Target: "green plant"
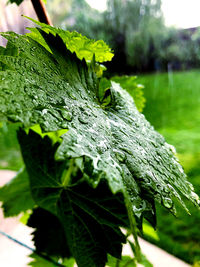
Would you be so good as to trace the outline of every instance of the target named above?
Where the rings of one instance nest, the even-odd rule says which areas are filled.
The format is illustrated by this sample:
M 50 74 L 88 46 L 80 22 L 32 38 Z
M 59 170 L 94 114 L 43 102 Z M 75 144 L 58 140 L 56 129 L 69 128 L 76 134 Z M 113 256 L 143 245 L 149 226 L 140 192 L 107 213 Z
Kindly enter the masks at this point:
M 129 242 L 138 262 L 147 262 L 140 252 L 137 240 L 137 229 L 142 229 L 142 221 L 144 217 L 155 227 L 156 223 L 155 200 L 175 214 L 174 198 L 187 211 L 182 195 L 198 206 L 199 200 L 176 158 L 173 152 L 173 147 L 167 144 L 162 136 L 151 126 L 137 109 L 131 96 L 114 81 L 109 84 L 96 77 L 100 67 L 98 63 L 111 59 L 112 52 L 104 42 L 90 40 L 77 33 L 70 33 L 35 21 L 42 28 L 33 28 L 31 33 L 23 36 L 13 33 L 1 33 L 8 41 L 7 48 L 0 48 L 0 120 L 20 124 L 18 131 L 18 138 L 25 166 L 11 182 L 0 190 L 0 198 L 3 202 L 4 216 L 11 216 L 31 210 L 32 212 L 27 224 L 35 228 L 33 235 L 37 253 L 52 257 L 58 266 L 59 262 L 64 266 L 73 266 L 75 260 L 79 267 L 104 267 L 109 257 L 108 266 L 128 266 L 129 262 L 133 265 L 134 259 L 121 258 L 122 244 Z M 32 266 L 45 266 L 34 253 Z M 127 240 L 131 233 L 135 239 L 134 244 Z M 121 231 L 121 227 L 126 228 L 126 235 Z

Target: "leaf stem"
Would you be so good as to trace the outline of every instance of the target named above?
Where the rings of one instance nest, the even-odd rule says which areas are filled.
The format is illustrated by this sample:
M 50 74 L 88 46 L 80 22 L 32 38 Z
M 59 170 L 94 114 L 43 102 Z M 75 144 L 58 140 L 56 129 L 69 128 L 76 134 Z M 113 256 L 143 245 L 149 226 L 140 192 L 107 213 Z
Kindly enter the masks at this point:
M 52 25 L 52 23 L 50 19 L 46 10 L 45 4 L 44 4 L 42 0 L 31 0 L 33 7 L 35 11 L 40 22 L 47 23 L 45 24 Z
M 70 159 L 70 163 L 69 168 L 64 170 L 62 176 L 61 180 L 62 182 L 63 187 L 67 187 L 69 184 L 71 179 L 71 175 L 74 168 L 74 159 Z
M 132 263 L 134 263 L 135 266 L 135 263 L 133 259 L 129 260 L 123 267 L 127 267 Z
M 120 267 L 120 260 L 118 258 L 116 261 L 116 267 Z
M 140 246 L 138 240 L 137 233 L 136 222 L 132 209 L 131 204 L 127 199 L 126 202 L 126 206 L 128 214 L 130 225 L 131 231 L 133 235 L 135 243 L 135 246 L 132 242 L 132 246 L 130 240 L 129 243 L 134 254 L 138 262 L 142 261 L 141 260 L 141 253 Z

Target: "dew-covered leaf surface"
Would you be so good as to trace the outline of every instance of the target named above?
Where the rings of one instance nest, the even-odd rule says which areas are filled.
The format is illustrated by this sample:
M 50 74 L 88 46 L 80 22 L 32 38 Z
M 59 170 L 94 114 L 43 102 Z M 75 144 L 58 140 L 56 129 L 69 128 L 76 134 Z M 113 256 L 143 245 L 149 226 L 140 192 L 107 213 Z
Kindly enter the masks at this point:
M 174 212 L 173 198 L 176 197 L 183 206 L 181 195 L 185 196 L 195 204 L 199 203 L 199 199 L 193 191 L 191 184 L 187 182 L 183 170 L 174 155 L 172 147 L 167 144 L 162 136 L 157 133 L 154 129 L 138 111 L 131 96 L 116 83 L 112 82 L 111 87 L 105 93 L 109 101 L 103 104 L 100 99 L 98 81 L 92 69 L 88 69 L 87 64 L 79 59 L 67 49 L 60 37 L 40 31 L 46 43 L 45 47 L 26 36 L 20 36 L 13 33 L 3 34 L 10 42 L 18 48 L 18 54 L 13 56 L 0 55 L 0 61 L 5 65 L 0 74 L 0 117 L 15 122 L 21 122 L 26 128 L 38 123 L 44 132 L 56 131 L 62 129 L 68 129 L 68 132 L 62 135 L 62 141 L 55 155 L 57 160 L 64 160 L 74 158 L 79 158 L 78 165 L 84 174 L 84 178 L 94 187 L 98 185 L 101 179 L 106 179 L 113 193 L 120 191 L 131 201 L 134 213 L 139 219 L 142 215 L 149 217 L 150 212 L 154 217 L 154 200 L 160 202 L 167 208 Z M 51 53 L 45 48 L 47 44 Z

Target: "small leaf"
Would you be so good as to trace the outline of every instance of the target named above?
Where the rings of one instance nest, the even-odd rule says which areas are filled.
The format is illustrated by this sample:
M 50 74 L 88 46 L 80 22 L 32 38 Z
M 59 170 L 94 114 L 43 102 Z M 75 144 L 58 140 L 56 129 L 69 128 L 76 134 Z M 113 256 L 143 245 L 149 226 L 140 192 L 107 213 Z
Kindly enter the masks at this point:
M 144 254 L 142 254 L 142 258 L 140 264 L 145 267 L 153 267 L 152 263 L 148 260 Z
M 119 260 L 109 255 L 108 260 L 107 264 L 106 262 L 106 267 L 117 267 L 115 266 L 122 267 L 137 267 L 137 265 L 134 258 L 132 258 L 129 256 L 122 256 L 122 258 L 123 259 Z
M 83 58 L 87 61 L 92 61 L 94 55 L 96 61 L 99 62 L 111 61 L 114 55 L 112 51 L 106 43 L 102 40 L 98 40 L 98 41 L 90 39 L 86 37 L 75 31 L 73 32 L 67 31 L 44 24 L 31 18 L 26 17 L 38 25 L 42 27 L 41 29 L 47 33 L 50 33 L 54 35 L 54 36 L 58 35 L 62 40 L 66 46 L 72 53 L 75 52 L 78 58 L 82 60 Z M 27 34 L 30 37 L 38 42 L 46 48 L 48 49 L 48 45 L 46 44 L 40 31 L 36 28 L 27 28 L 32 32 Z M 102 72 L 102 67 L 101 70 Z
M 0 201 L 3 202 L 2 209 L 3 207 L 4 215 L 5 217 L 16 216 L 22 212 L 26 211 L 33 208 L 34 206 L 34 202 L 32 198 L 30 188 L 28 175 L 25 169 L 21 169 L 15 177 L 8 183 L 4 186 L 0 188 Z
M 45 257 L 42 257 L 35 253 L 33 253 L 30 255 L 29 256 L 32 260 L 28 265 L 28 266 L 37 267 L 57 267 L 60 265 L 58 264 L 60 263 L 56 264 L 49 260 L 44 258 Z M 74 267 L 74 259 L 72 258 L 70 259 L 66 259 L 65 262 L 62 263 L 62 266 L 70 267 Z M 58 261 L 57 257 L 52 259 L 57 263 Z

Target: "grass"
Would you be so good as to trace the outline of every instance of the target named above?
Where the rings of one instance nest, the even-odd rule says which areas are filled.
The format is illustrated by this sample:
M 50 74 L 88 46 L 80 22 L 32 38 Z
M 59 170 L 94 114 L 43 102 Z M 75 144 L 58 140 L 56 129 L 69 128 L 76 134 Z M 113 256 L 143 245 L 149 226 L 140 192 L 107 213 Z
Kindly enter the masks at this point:
M 200 195 L 200 71 L 196 70 L 194 71 L 167 73 L 162 73 L 143 75 L 138 78 L 139 82 L 145 85 L 144 94 L 147 100 L 145 108 L 143 112 L 147 118 L 161 134 L 165 136 L 166 141 L 176 147 L 178 157 L 184 168 L 189 180 L 193 183 L 197 193 Z M 157 230 L 158 240 L 155 239 L 146 232 L 145 237 L 152 242 L 169 252 L 191 264 L 200 260 L 200 232 L 199 228 L 200 222 L 200 212 L 188 202 L 187 204 L 192 215 L 188 216 L 184 211 L 178 208 L 178 218 L 174 218 L 170 213 L 160 206 L 157 207 Z

